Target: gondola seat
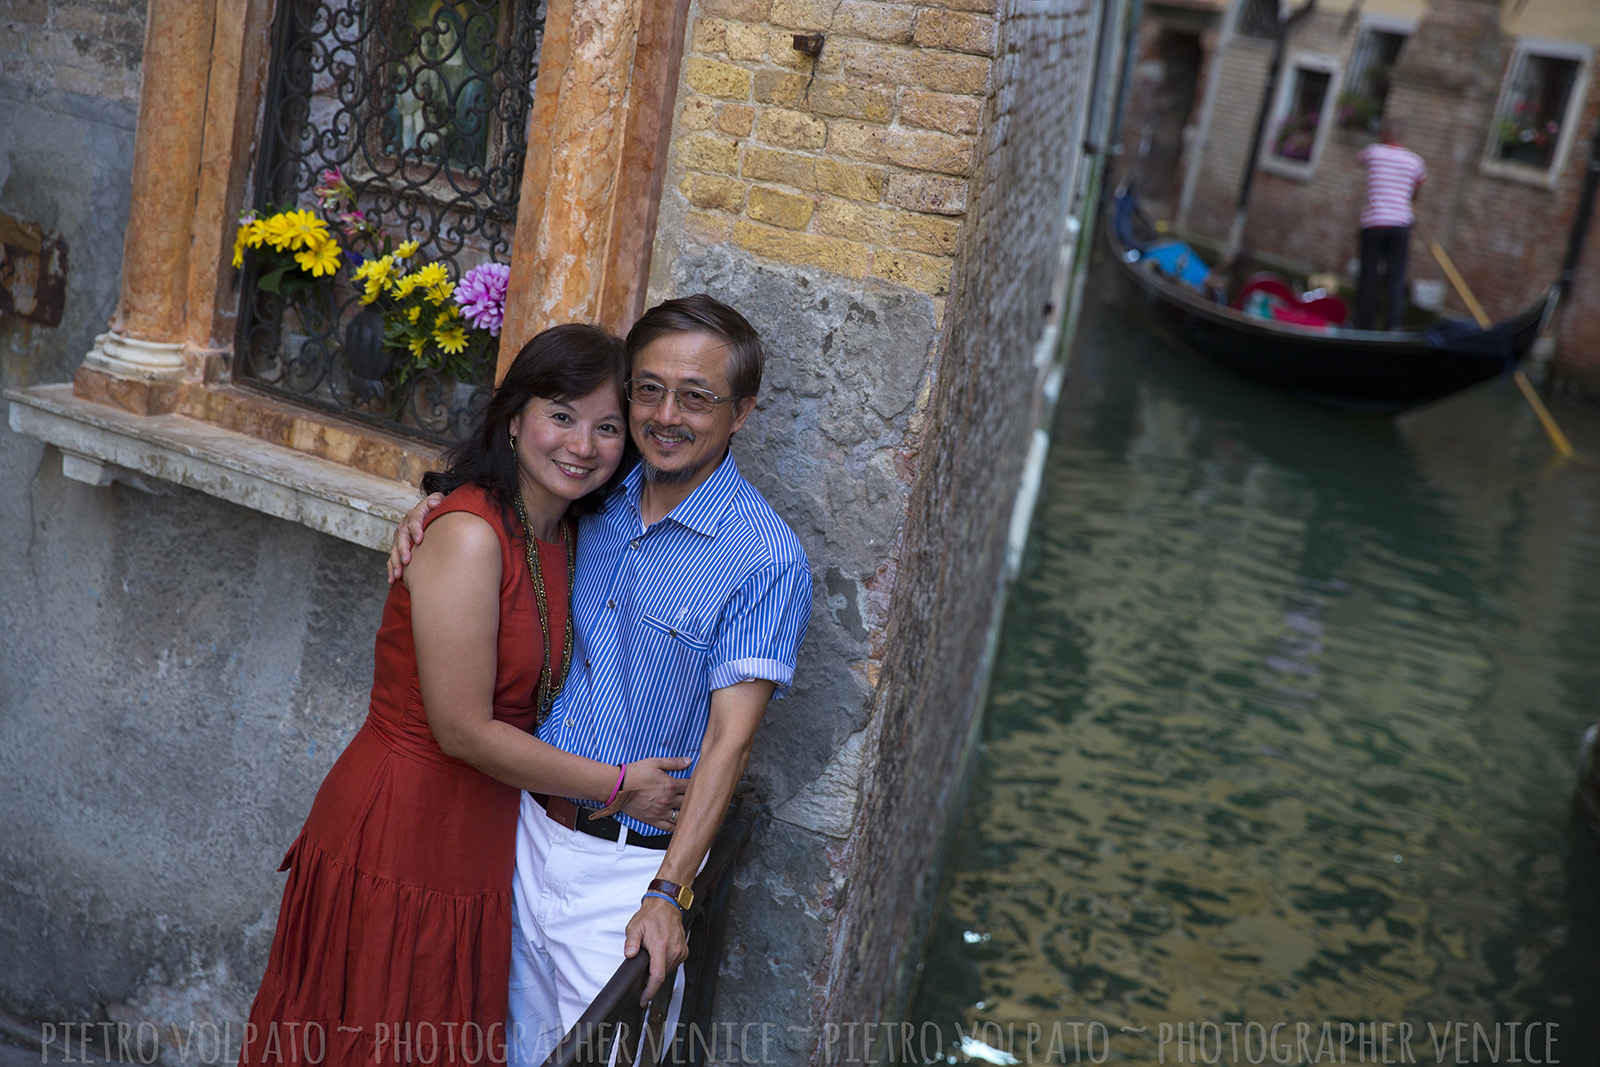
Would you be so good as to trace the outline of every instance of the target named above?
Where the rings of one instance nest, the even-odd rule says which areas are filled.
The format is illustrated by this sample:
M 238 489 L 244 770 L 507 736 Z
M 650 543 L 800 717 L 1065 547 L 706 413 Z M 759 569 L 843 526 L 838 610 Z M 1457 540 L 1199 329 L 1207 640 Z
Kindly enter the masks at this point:
M 1210 274 L 1210 268 L 1193 248 L 1181 241 L 1169 241 L 1152 245 L 1143 252 L 1143 259 L 1153 263 L 1162 273 L 1175 278 L 1197 291 L 1204 291 L 1204 282 Z

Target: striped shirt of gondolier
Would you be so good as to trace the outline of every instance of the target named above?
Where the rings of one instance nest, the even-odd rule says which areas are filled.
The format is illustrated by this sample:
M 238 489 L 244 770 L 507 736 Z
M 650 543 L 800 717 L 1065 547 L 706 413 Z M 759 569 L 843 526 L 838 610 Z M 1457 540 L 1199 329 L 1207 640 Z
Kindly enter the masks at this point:
M 1363 149 L 1357 158 L 1367 171 L 1367 196 L 1360 218 L 1361 228 L 1410 226 L 1414 220 L 1412 201 L 1414 190 L 1427 178 L 1427 170 L 1421 157 L 1406 148 L 1389 144 L 1372 144 Z
M 783 697 L 793 680 L 797 651 L 807 627 L 812 601 L 811 571 L 798 538 L 739 472 L 731 455 L 685 500 L 646 531 L 640 515 L 642 470 L 633 470 L 602 512 L 579 520 L 573 600 L 576 633 L 572 666 L 562 693 L 537 736 L 566 751 L 615 765 L 649 757 L 697 756 L 707 723 L 711 690 L 754 679 L 772 680 Z M 631 833 L 656 834 L 660 831 L 622 815 Z

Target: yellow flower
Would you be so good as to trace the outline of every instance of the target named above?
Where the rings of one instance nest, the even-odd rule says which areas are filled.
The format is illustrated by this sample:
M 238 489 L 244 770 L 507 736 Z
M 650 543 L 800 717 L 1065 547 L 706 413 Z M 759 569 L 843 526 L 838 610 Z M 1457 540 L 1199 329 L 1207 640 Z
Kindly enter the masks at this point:
M 402 276 L 395 280 L 391 288 L 393 295 L 398 299 L 403 299 L 408 296 L 416 289 L 418 282 L 417 276 L 413 274 Z
M 262 220 L 253 220 L 241 229 L 241 235 L 245 244 L 251 248 L 260 248 L 266 242 L 267 232 L 265 225 Z
M 394 256 L 399 259 L 405 259 L 409 258 L 417 252 L 420 246 L 420 242 L 416 240 L 409 240 L 404 242 L 395 249 Z
M 369 259 L 358 265 L 354 273 L 354 279 L 369 282 L 375 279 L 380 286 L 394 273 L 394 259 L 390 256 L 385 256 L 377 259 Z
M 452 355 L 463 351 L 467 344 L 466 330 L 463 326 L 457 325 L 448 329 L 435 332 L 434 341 L 447 353 Z
M 432 287 L 448 283 L 448 270 L 442 263 L 434 262 L 426 265 L 416 272 L 420 285 Z
M 384 280 L 379 277 L 368 277 L 365 282 L 365 289 L 360 299 L 360 303 L 364 305 L 371 305 L 384 290 Z
M 326 223 L 311 211 L 300 210 L 287 213 L 283 216 L 282 231 L 287 235 L 289 245 L 295 250 L 312 247 L 328 240 L 329 235 Z
M 413 325 L 419 322 L 421 311 L 421 306 L 413 306 L 407 310 L 407 321 Z
M 428 342 L 428 337 L 424 335 L 410 338 L 407 342 L 413 356 L 420 359 L 424 355 Z
M 453 293 L 454 287 L 453 283 L 446 281 L 440 284 L 428 286 L 427 299 L 437 305 L 442 305 L 449 301 Z
M 448 325 L 452 321 L 458 318 L 459 314 L 458 309 L 452 305 L 439 312 L 435 320 L 435 328 L 442 328 Z
M 280 213 L 269 218 L 260 223 L 262 230 L 262 236 L 265 242 L 270 244 L 275 250 L 282 251 L 288 248 L 294 237 L 286 213 Z
M 252 224 L 241 225 L 237 233 L 233 248 L 232 265 L 235 269 L 243 266 L 243 252 L 247 245 L 248 232 Z
M 296 253 L 295 258 L 302 268 L 316 277 L 334 274 L 338 269 L 341 250 L 337 243 L 330 239 L 325 240 L 300 252 Z

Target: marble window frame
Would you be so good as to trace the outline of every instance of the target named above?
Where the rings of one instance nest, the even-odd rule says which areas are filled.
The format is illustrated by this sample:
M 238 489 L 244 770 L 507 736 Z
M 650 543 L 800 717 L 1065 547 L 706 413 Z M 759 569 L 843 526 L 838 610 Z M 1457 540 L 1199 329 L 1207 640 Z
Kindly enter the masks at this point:
M 388 529 L 419 494 L 418 479 L 435 461 L 432 447 L 232 384 L 229 379 L 238 303 L 238 273 L 230 266 L 234 221 L 246 202 L 268 73 L 273 0 L 150 0 L 121 288 L 115 317 L 70 383 L 8 389 L 10 427 L 58 447 L 66 476 L 101 487 L 117 481 L 148 490 L 170 481 L 377 549 L 386 547 Z M 498 357 L 497 377 L 528 338 L 551 324 L 582 319 L 623 331 L 643 309 L 684 46 L 689 0 L 624 0 L 622 16 L 605 0 L 550 0 L 511 255 L 511 287 Z M 602 166 L 609 180 L 593 181 Z

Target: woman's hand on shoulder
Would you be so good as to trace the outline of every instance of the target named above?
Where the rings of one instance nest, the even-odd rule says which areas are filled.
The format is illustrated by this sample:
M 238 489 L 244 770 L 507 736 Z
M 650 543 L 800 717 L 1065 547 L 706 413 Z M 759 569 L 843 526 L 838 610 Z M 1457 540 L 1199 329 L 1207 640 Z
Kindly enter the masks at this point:
M 428 585 L 444 578 L 446 591 L 453 582 L 465 581 L 479 586 L 491 577 L 494 590 L 493 601 L 498 611 L 498 585 L 500 577 L 501 550 L 499 537 L 487 519 L 469 512 L 452 512 L 439 517 L 432 525 L 433 534 L 425 544 L 417 542 L 412 546 L 402 578 L 415 597 L 419 576 Z
M 688 769 L 693 761 L 686 757 L 650 758 L 636 761 L 627 765 L 623 787 L 610 805 L 593 814 L 596 818 L 621 812 L 658 829 L 671 831 L 674 827 L 673 814 L 680 806 L 689 780 L 673 776 L 667 772 Z
M 410 561 L 413 548 L 422 542 L 424 535 L 424 519 L 428 513 L 442 505 L 445 496 L 440 493 L 431 493 L 407 512 L 396 529 L 387 562 L 388 583 L 393 584 L 401 579 L 405 567 Z

